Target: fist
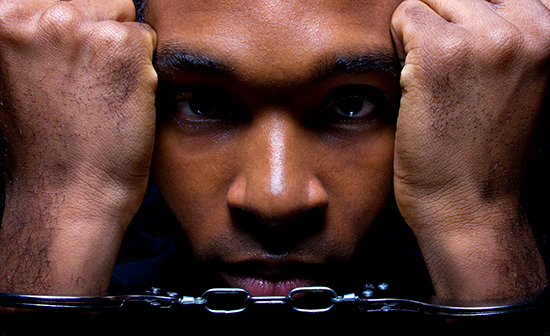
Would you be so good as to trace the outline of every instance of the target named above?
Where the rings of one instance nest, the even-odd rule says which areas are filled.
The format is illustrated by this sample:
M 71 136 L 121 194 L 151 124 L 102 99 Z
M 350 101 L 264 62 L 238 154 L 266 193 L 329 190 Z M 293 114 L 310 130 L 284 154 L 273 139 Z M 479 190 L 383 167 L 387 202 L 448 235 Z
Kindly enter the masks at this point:
M 544 269 L 531 232 L 520 205 L 521 184 L 528 169 L 533 149 L 533 137 L 548 90 L 550 49 L 550 12 L 547 4 L 539 0 L 471 0 L 459 1 L 437 0 L 407 0 L 402 3 L 392 17 L 392 31 L 399 54 L 404 63 L 401 80 L 403 93 L 397 125 L 394 164 L 394 185 L 397 203 L 405 219 L 416 234 L 439 294 L 459 298 L 480 298 L 522 295 L 544 284 Z
M 131 0 L 74 0 L 70 1 L 50 0 L 0 0 L 0 100 L 0 130 L 6 141 L 7 199 L 46 198 L 50 202 L 73 206 L 73 211 L 93 209 L 97 213 L 104 212 L 113 216 L 127 216 L 122 222 L 128 222 L 140 203 L 146 186 L 155 130 L 154 96 L 157 80 L 151 61 L 156 42 L 156 35 L 147 25 L 134 22 L 135 10 Z
M 404 213 L 411 215 L 410 222 L 415 223 L 412 207 L 416 207 L 419 199 L 424 201 L 445 198 L 450 202 L 469 198 L 474 203 L 485 203 L 504 198 L 511 199 L 517 198 L 532 147 L 533 133 L 546 96 L 549 76 L 548 61 L 550 57 L 550 12 L 539 0 L 525 1 L 487 1 L 483 0 L 451 1 L 429 0 L 425 1 L 405 1 L 395 14 L 393 20 L 394 36 L 404 62 L 401 81 L 403 93 L 396 137 L 395 160 L 395 186 L 398 199 Z

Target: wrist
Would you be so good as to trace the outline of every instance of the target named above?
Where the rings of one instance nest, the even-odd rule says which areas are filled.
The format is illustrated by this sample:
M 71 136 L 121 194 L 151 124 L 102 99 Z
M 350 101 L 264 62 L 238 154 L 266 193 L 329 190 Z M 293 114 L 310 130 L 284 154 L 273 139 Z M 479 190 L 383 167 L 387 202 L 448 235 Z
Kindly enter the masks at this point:
M 119 247 L 126 228 L 135 212 L 128 210 L 117 213 L 113 206 L 106 206 L 102 199 L 95 199 L 93 191 L 83 196 L 82 190 L 62 193 L 51 190 L 38 190 L 34 193 L 23 192 L 20 187 L 17 192 L 8 193 L 0 234 L 0 290 L 16 293 L 83 295 L 100 294 L 107 290 Z M 115 197 L 123 195 L 112 194 L 113 200 L 124 205 L 125 201 Z
M 416 236 L 431 276 L 436 295 L 456 299 L 465 299 L 469 300 L 518 297 L 539 291 L 546 286 L 546 270 L 528 221 L 521 213 L 517 202 L 502 199 L 498 201 L 469 203 L 446 199 L 436 201 L 427 201 L 424 208 L 417 212 L 418 216 L 405 218 L 411 226 Z
M 6 181 L 5 196 L 5 207 L 20 213 L 27 211 L 26 208 L 31 204 L 37 208 L 30 213 L 45 211 L 52 213 L 56 220 L 71 223 L 79 223 L 101 218 L 103 223 L 98 225 L 118 226 L 121 230 L 125 230 L 127 226 L 139 208 L 144 197 L 148 181 L 148 174 L 136 177 L 131 185 L 126 184 L 107 176 L 100 177 L 96 174 L 86 174 L 75 172 L 71 174 L 66 172 L 54 173 L 41 172 L 40 174 L 31 174 L 19 176 Z

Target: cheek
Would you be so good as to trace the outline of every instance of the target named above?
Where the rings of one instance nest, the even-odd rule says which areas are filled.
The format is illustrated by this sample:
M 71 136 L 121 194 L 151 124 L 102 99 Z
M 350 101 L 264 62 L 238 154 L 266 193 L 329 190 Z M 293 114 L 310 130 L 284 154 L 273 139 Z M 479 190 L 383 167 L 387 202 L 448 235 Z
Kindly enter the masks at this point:
M 166 127 L 160 126 L 157 132 L 156 142 L 152 170 L 155 181 L 163 197 L 183 228 L 193 248 L 199 251 L 201 245 L 208 244 L 214 235 L 222 234 L 229 229 L 221 223 L 227 223 L 228 214 L 225 205 L 226 193 L 235 175 L 232 148 L 229 142 L 217 133 L 215 137 L 210 137 L 206 134 L 198 139 L 183 135 L 172 127 Z
M 393 162 L 394 128 L 387 127 L 387 129 L 352 139 L 346 139 L 345 144 L 340 144 L 338 153 L 331 150 L 333 158 L 338 159 L 327 160 L 332 164 L 325 164 L 325 170 L 323 184 L 330 196 L 330 204 L 327 214 L 327 224 L 325 239 L 332 240 L 348 253 L 352 254 L 393 193 Z

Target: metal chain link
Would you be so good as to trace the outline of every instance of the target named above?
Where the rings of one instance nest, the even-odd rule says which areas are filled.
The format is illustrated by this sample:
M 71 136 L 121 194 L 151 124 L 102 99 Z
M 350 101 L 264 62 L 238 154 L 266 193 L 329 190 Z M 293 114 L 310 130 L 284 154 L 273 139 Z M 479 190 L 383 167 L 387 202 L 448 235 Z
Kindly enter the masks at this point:
M 501 301 L 483 302 L 454 301 L 433 297 L 423 300 L 384 297 L 380 297 L 390 288 L 388 284 L 383 283 L 376 285 L 367 285 L 362 293 L 358 294 L 352 293 L 340 296 L 332 289 L 328 287 L 301 287 L 291 290 L 287 296 L 251 296 L 248 291 L 238 288 L 216 288 L 208 290 L 199 297 L 181 296 L 175 292 L 163 292 L 158 288 L 152 288 L 144 293 L 136 295 L 119 295 L 90 297 L 76 296 L 60 296 L 5 294 L 0 293 L 0 306 L 46 309 L 62 309 L 105 310 L 117 308 L 162 308 L 166 309 L 187 306 L 203 306 L 208 312 L 225 314 L 240 313 L 250 308 L 264 305 L 275 306 L 287 306 L 295 311 L 305 313 L 321 313 L 330 311 L 337 305 L 345 303 L 349 305 L 354 304 L 360 311 L 369 313 L 380 312 L 403 312 L 449 316 L 478 316 L 508 313 L 544 308 L 550 305 L 550 295 L 547 291 L 537 298 L 526 301 L 517 299 L 512 302 Z
M 294 311 L 313 313 L 326 312 L 332 309 L 335 303 L 342 302 L 347 299 L 337 295 L 333 289 L 326 287 L 301 287 L 291 290 L 287 296 L 251 296 L 246 290 L 237 288 L 213 289 L 206 291 L 201 298 L 206 301 L 203 304 L 207 311 L 214 313 L 236 313 L 241 312 L 254 305 L 285 305 L 290 306 Z M 355 295 L 353 295 L 352 301 L 355 301 Z

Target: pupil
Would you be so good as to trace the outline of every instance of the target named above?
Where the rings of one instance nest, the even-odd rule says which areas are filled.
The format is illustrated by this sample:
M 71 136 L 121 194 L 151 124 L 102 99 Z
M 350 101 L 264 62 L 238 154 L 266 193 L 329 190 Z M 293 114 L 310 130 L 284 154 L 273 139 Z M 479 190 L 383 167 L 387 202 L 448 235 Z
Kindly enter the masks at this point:
M 356 114 L 362 110 L 364 103 L 364 102 L 362 98 L 349 98 L 339 102 L 338 107 L 340 111 L 346 115 L 352 116 Z
M 205 116 L 211 113 L 214 108 L 213 104 L 204 99 L 193 99 L 189 100 L 189 107 L 192 111 L 198 115 Z

